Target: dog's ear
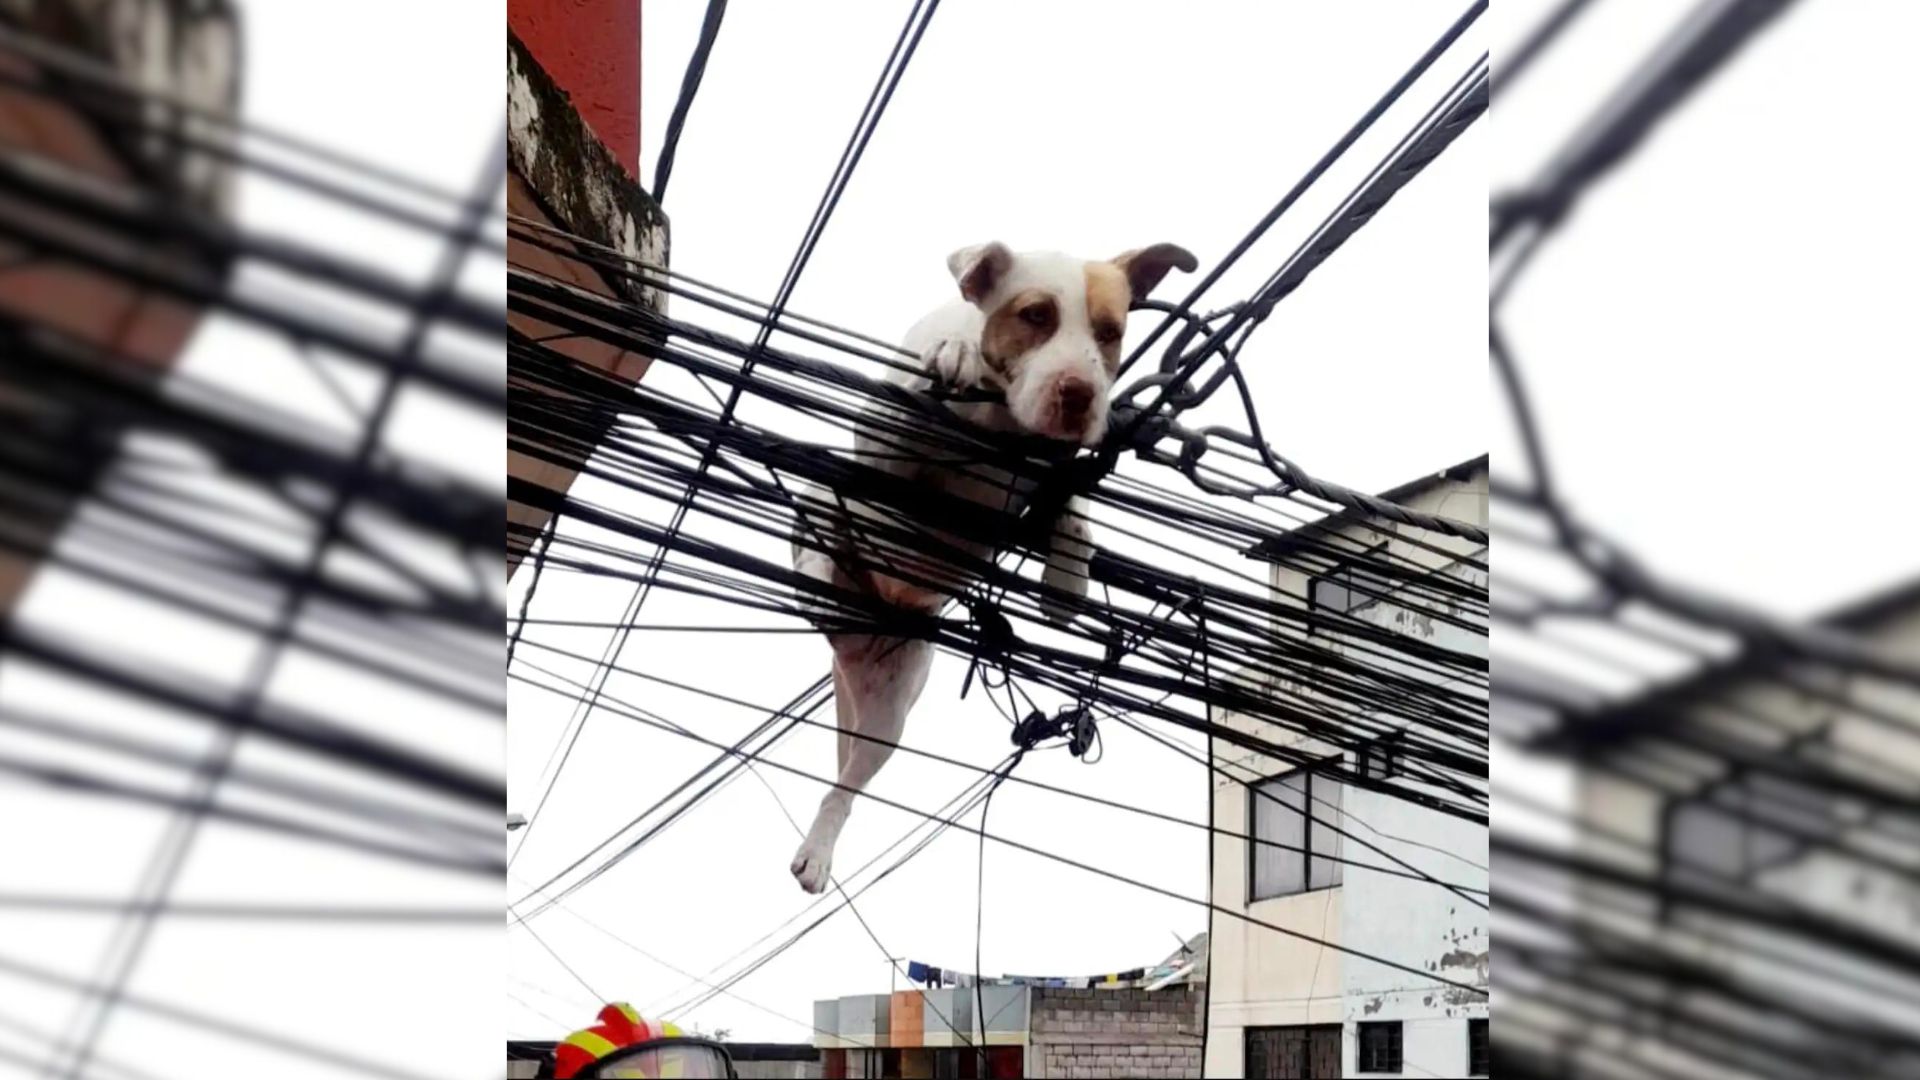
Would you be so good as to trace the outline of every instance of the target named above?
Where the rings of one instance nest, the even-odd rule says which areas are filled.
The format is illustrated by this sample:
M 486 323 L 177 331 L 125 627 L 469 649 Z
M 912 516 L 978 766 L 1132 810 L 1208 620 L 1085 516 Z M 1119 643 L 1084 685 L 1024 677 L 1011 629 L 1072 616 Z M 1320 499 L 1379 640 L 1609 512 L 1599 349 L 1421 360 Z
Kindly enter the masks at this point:
M 953 253 L 947 260 L 949 269 L 959 286 L 962 296 L 970 302 L 977 304 L 990 293 L 1012 264 L 1013 254 L 1003 243 L 996 241 L 961 249 Z
M 1137 304 L 1148 297 L 1172 268 L 1190 273 L 1197 268 L 1197 258 L 1184 248 L 1168 243 L 1158 243 L 1145 248 L 1128 251 L 1112 260 L 1128 278 L 1133 303 Z

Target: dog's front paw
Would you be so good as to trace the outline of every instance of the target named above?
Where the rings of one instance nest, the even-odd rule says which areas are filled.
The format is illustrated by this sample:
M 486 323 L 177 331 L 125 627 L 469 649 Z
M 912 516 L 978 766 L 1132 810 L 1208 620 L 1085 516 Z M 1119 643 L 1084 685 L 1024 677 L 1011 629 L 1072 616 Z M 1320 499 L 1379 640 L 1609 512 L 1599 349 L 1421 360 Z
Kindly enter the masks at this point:
M 979 384 L 982 362 L 977 342 L 963 339 L 944 339 L 931 346 L 923 355 L 924 366 L 944 385 L 950 387 L 971 387 Z
M 797 852 L 789 868 L 805 893 L 816 894 L 824 892 L 829 882 L 830 874 L 831 851 L 819 849 L 809 838 Z

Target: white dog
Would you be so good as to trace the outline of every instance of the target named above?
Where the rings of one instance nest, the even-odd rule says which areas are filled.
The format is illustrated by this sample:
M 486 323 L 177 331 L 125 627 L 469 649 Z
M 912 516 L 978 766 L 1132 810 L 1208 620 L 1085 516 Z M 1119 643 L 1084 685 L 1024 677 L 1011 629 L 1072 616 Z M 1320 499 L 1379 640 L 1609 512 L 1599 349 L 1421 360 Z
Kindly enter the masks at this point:
M 961 296 L 922 318 L 906 335 L 904 348 L 921 359 L 925 375 L 889 370 L 887 381 L 919 390 L 936 381 L 956 388 L 986 388 L 1002 392 L 1004 402 L 953 402 L 952 411 L 986 430 L 1023 432 L 1087 446 L 1098 445 L 1106 431 L 1109 393 L 1119 360 L 1128 311 L 1174 267 L 1190 273 L 1197 264 L 1190 252 L 1162 243 L 1102 262 L 1048 253 L 1015 253 L 996 241 L 957 252 L 947 260 Z M 819 894 L 829 882 L 832 853 L 853 801 L 886 762 L 926 681 L 934 648 L 926 640 L 846 633 L 830 635 L 838 729 L 838 787 L 828 791 L 790 869 L 806 892 Z M 893 519 L 878 508 L 850 501 L 842 515 L 803 514 L 802 526 L 815 544 L 794 543 L 795 569 L 840 588 L 866 591 L 892 606 L 933 614 L 968 582 L 969 574 L 952 565 L 891 555 L 875 558 L 861 538 L 862 526 Z M 856 455 L 898 476 L 1000 509 L 1014 510 L 1013 499 L 1025 494 L 1004 471 L 940 462 L 938 451 L 876 423 L 886 407 L 871 404 L 855 440 Z M 1043 580 L 1049 588 L 1084 597 L 1091 538 L 1083 498 L 1070 499 L 1055 528 Z M 844 554 L 857 550 L 901 573 L 905 579 L 869 570 L 848 571 Z M 975 557 L 990 557 L 988 547 L 921 526 L 920 530 Z M 1048 618 L 1064 622 L 1071 614 L 1056 599 L 1042 602 Z

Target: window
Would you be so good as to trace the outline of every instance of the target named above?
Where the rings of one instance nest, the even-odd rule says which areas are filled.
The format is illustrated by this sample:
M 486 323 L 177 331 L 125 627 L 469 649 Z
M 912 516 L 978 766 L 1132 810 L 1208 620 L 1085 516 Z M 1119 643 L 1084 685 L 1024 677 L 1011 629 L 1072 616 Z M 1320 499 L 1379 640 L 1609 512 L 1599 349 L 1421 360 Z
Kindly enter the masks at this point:
M 1250 1080 L 1337 1080 L 1342 1074 L 1342 1027 L 1335 1025 L 1273 1027 L 1250 1027 L 1245 1029 L 1244 1074 Z
M 1372 780 L 1385 780 L 1391 778 L 1394 773 L 1394 753 L 1390 744 L 1383 738 L 1364 743 L 1359 752 L 1362 777 Z
M 1250 845 L 1249 902 L 1333 887 L 1342 883 L 1341 839 L 1332 826 L 1341 804 L 1342 785 L 1336 780 L 1315 773 L 1310 769 L 1302 769 L 1249 786 L 1248 798 L 1253 841 Z
M 1730 882 L 1751 882 L 1760 874 L 1802 858 L 1809 847 L 1845 828 L 1847 820 L 1836 797 L 1792 778 L 1737 773 L 1694 796 L 1669 804 L 1662 820 L 1666 876 L 1682 884 L 1719 888 Z
M 1402 1072 L 1402 1023 L 1398 1021 L 1384 1022 L 1359 1022 L 1359 1071 L 1369 1073 L 1387 1073 L 1396 1074 Z
M 974 1048 L 939 1048 L 931 1050 L 932 1064 L 932 1075 L 935 1080 L 975 1080 L 979 1075 L 979 1051 Z
M 1364 607 L 1392 593 L 1396 586 L 1386 578 L 1356 567 L 1354 563 L 1366 563 L 1380 558 L 1388 545 L 1384 543 L 1352 557 L 1351 561 L 1336 566 L 1324 574 L 1311 578 L 1308 587 L 1309 610 L 1346 614 Z
M 1490 1076 L 1489 1023 L 1488 1018 L 1468 1019 L 1468 1071 L 1471 1076 Z

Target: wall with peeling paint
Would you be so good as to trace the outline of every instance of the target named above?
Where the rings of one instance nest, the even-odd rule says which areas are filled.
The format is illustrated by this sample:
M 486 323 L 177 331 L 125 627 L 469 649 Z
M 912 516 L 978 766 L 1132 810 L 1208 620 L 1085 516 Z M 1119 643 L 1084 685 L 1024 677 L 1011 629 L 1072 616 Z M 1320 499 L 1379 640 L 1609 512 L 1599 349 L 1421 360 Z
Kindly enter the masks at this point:
M 1691 795 L 1677 799 L 1596 768 L 1582 770 L 1576 789 L 1576 813 L 1595 830 L 1583 833 L 1582 857 L 1641 875 L 1685 878 L 1675 864 L 1708 872 L 1750 873 L 1751 892 L 1787 902 L 1800 917 L 1914 947 L 1920 940 L 1920 858 L 1913 845 L 1891 842 L 1885 818 L 1833 794 L 1807 800 L 1804 790 L 1738 775 L 1723 761 L 1702 755 L 1675 761 L 1669 783 Z M 1767 676 L 1763 673 L 1708 676 L 1666 688 L 1663 708 L 1644 710 L 1662 724 L 1740 743 L 1822 739 L 1872 783 L 1871 763 L 1885 762 L 1905 772 L 1920 763 L 1920 690 L 1858 673 L 1841 677 L 1827 670 L 1804 670 L 1805 690 Z M 1631 909 L 1597 883 L 1588 902 L 1609 911 L 1622 933 L 1646 938 L 1650 954 L 1666 949 L 1697 959 L 1769 997 L 1785 986 L 1823 1012 L 1900 1027 L 1912 1026 L 1911 1001 L 1920 979 L 1793 942 L 1763 924 L 1748 924 L 1719 912 L 1677 905 L 1664 912 L 1648 902 Z M 1544 1030 L 1565 1030 L 1569 1022 L 1623 1054 L 1656 1052 L 1665 1042 L 1619 1031 L 1584 1013 L 1573 1018 L 1549 1005 L 1517 998 L 1511 1008 Z M 1910 595 L 1867 621 L 1846 626 L 1849 631 L 1890 651 L 1920 655 L 1920 596 Z M 1832 846 L 1770 843 L 1769 830 L 1753 825 L 1776 814 Z M 1711 811 L 1716 804 L 1736 808 L 1723 826 L 1688 835 L 1675 825 L 1680 813 Z M 1596 753 L 1634 753 L 1637 742 L 1629 732 Z M 1746 870 L 1726 865 L 1746 857 L 1761 863 Z
M 1357 1071 L 1357 1023 L 1363 1020 L 1402 1020 L 1406 1075 L 1466 1076 L 1468 1018 L 1488 1016 L 1486 1000 L 1234 919 L 1214 917 L 1206 1077 L 1243 1076 L 1246 1028 L 1341 1023 L 1346 1076 L 1364 1076 Z M 1411 963 L 1448 979 L 1488 986 L 1490 946 L 1487 911 L 1433 885 L 1347 865 L 1341 886 L 1249 904 L 1246 842 L 1215 835 L 1213 894 L 1217 903 L 1331 943 Z M 1339 825 L 1435 877 L 1473 888 L 1488 888 L 1488 837 L 1486 829 L 1381 794 L 1347 789 Z M 1415 530 L 1400 537 L 1377 531 L 1363 519 L 1338 522 L 1329 529 L 1369 546 L 1387 541 L 1393 556 L 1486 586 L 1486 573 L 1458 565 L 1462 558 L 1485 563 L 1485 547 Z M 1488 474 L 1483 466 L 1452 471 L 1396 493 L 1404 505 L 1485 524 Z M 1488 638 L 1378 601 L 1354 613 L 1359 617 L 1484 657 Z M 1249 829 L 1248 792 L 1241 783 L 1215 778 L 1215 826 L 1243 834 Z M 1278 775 L 1290 766 L 1279 760 L 1217 743 L 1215 760 L 1238 777 Z M 1332 754 L 1336 748 L 1237 715 L 1222 721 L 1276 743 L 1318 755 Z M 1304 605 L 1310 580 L 1298 570 L 1276 565 L 1271 573 L 1276 602 Z M 1308 672 L 1273 689 L 1311 697 L 1314 676 Z M 1342 856 L 1360 862 L 1385 860 L 1349 843 Z M 1292 625 L 1276 625 L 1274 633 L 1284 636 L 1308 632 Z
M 1350 865 L 1347 870 L 1344 942 L 1356 950 L 1411 963 L 1443 979 L 1489 988 L 1490 939 L 1488 910 L 1433 885 Z M 1430 983 L 1423 985 L 1407 973 L 1349 956 L 1345 970 L 1346 1076 L 1376 1075 L 1358 1071 L 1357 1032 L 1352 1026 L 1361 1021 L 1401 1020 L 1404 1059 L 1414 1075 L 1466 1076 L 1468 1018 L 1488 1017 L 1488 997 Z M 1467 889 L 1489 889 L 1488 829 L 1376 792 L 1350 789 L 1346 799 L 1350 828 L 1376 841 L 1383 835 L 1399 838 L 1387 848 L 1422 872 Z M 1380 601 L 1354 612 L 1357 617 L 1431 640 L 1438 645 L 1486 658 L 1488 637 Z M 1458 565 L 1444 572 L 1485 588 L 1487 573 Z M 1351 858 L 1372 859 L 1366 852 L 1348 851 Z

